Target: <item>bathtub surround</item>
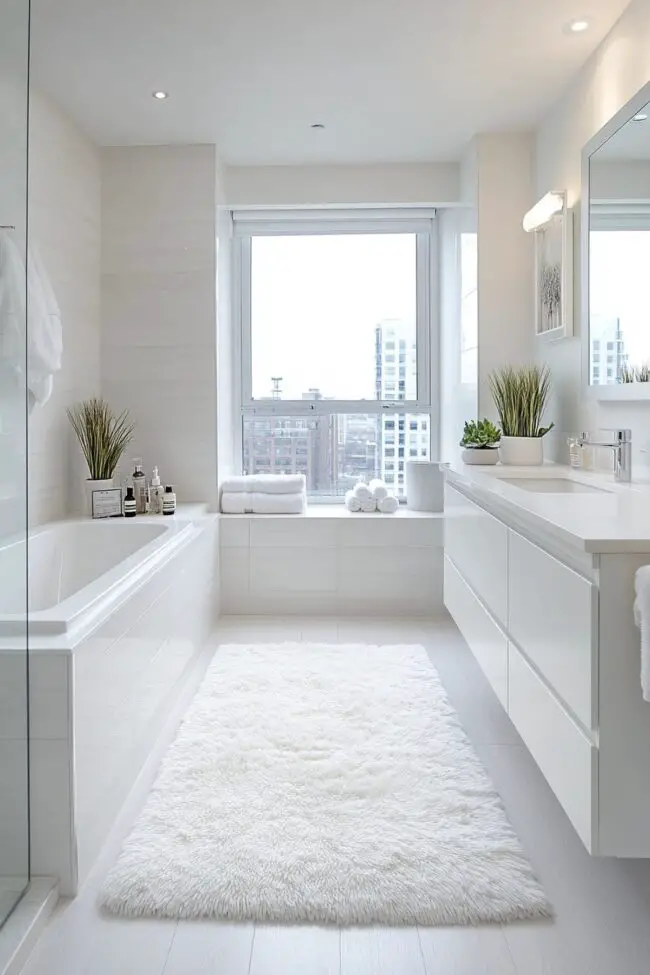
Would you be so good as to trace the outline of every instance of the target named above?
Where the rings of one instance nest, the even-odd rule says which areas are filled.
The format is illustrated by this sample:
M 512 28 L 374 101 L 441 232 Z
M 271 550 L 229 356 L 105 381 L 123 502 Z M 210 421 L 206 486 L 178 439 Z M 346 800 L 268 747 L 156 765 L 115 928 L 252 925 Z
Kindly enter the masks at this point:
M 103 888 L 102 903 L 114 913 L 135 917 L 207 917 L 276 922 L 419 924 L 472 924 L 545 916 L 551 911 L 484 768 L 477 759 L 423 647 L 304 644 L 221 646 L 167 756 L 144 810 Z
M 184 508 L 172 519 L 161 516 L 119 522 L 81 521 L 47 527 L 30 542 L 30 709 L 32 818 L 31 823 L 32 870 L 35 875 L 59 877 L 61 895 L 72 896 L 88 874 L 112 824 L 218 616 L 217 520 L 201 508 Z M 12 611 L 8 603 L 2 620 L 3 641 L 11 641 Z

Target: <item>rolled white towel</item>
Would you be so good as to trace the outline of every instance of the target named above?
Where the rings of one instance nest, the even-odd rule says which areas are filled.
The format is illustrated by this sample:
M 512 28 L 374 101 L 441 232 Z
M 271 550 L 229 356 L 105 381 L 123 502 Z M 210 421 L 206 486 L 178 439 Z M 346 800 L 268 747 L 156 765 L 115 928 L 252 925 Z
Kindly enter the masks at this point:
M 393 495 L 388 495 L 377 502 L 377 510 L 384 514 L 393 514 L 398 510 L 399 504 L 398 499 Z
M 361 502 L 366 501 L 374 500 L 372 493 L 368 485 L 362 482 L 358 482 L 353 489 L 354 496 Z
M 372 496 L 370 499 L 366 499 L 361 502 L 361 511 L 365 513 L 371 513 L 377 511 L 377 502 Z
M 346 491 L 345 499 L 345 503 L 348 510 L 354 513 L 361 512 L 361 501 L 355 496 L 353 490 Z
M 222 492 L 221 497 L 221 511 L 225 514 L 237 514 L 252 513 L 253 509 L 252 504 L 253 495 L 247 492 Z
M 292 474 L 288 475 L 280 474 L 268 475 L 241 475 L 225 478 L 221 485 L 221 492 L 226 493 L 235 493 L 240 492 L 278 494 L 294 494 L 304 492 L 306 488 L 306 480 L 304 474 Z
M 374 479 L 370 481 L 368 486 L 371 491 L 374 498 L 379 501 L 387 497 L 388 493 L 388 490 L 384 482 L 380 479 Z

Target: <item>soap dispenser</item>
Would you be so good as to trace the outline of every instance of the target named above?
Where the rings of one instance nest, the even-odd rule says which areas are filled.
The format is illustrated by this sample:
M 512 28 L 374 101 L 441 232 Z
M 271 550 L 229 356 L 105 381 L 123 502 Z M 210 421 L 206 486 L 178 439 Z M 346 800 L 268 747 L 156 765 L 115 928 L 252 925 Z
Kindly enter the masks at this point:
M 163 490 L 157 465 L 153 470 L 151 481 L 150 494 L 150 510 L 152 514 L 163 514 Z

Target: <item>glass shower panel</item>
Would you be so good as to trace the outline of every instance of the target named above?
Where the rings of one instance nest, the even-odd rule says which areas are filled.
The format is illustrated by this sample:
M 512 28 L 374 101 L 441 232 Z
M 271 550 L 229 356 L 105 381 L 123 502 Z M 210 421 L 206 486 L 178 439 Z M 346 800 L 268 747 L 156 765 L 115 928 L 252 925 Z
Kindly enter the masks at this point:
M 10 591 L 17 600 L 19 626 L 9 637 L 4 633 L 0 611 L 0 927 L 4 922 L 28 885 L 30 868 L 29 825 L 28 657 L 27 652 L 27 432 L 28 412 L 26 382 L 27 360 L 27 284 L 26 279 L 29 32 L 30 0 L 2 0 L 0 7 L 0 585 L 5 596 Z

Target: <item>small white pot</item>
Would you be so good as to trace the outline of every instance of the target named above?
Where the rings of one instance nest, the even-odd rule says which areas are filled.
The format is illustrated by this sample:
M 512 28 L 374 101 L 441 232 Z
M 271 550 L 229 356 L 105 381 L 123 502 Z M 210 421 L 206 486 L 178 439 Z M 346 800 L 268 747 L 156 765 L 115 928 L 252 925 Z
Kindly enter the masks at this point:
M 467 465 L 482 465 L 486 466 L 495 465 L 499 459 L 499 451 L 495 448 L 463 448 L 461 456 L 462 462 Z
M 92 491 L 106 490 L 113 487 L 113 478 L 103 479 L 88 479 L 84 481 L 84 514 L 88 517 L 92 517 Z
M 509 437 L 503 436 L 500 442 L 499 453 L 501 462 L 505 465 L 518 466 L 535 466 L 543 464 L 543 437 Z

